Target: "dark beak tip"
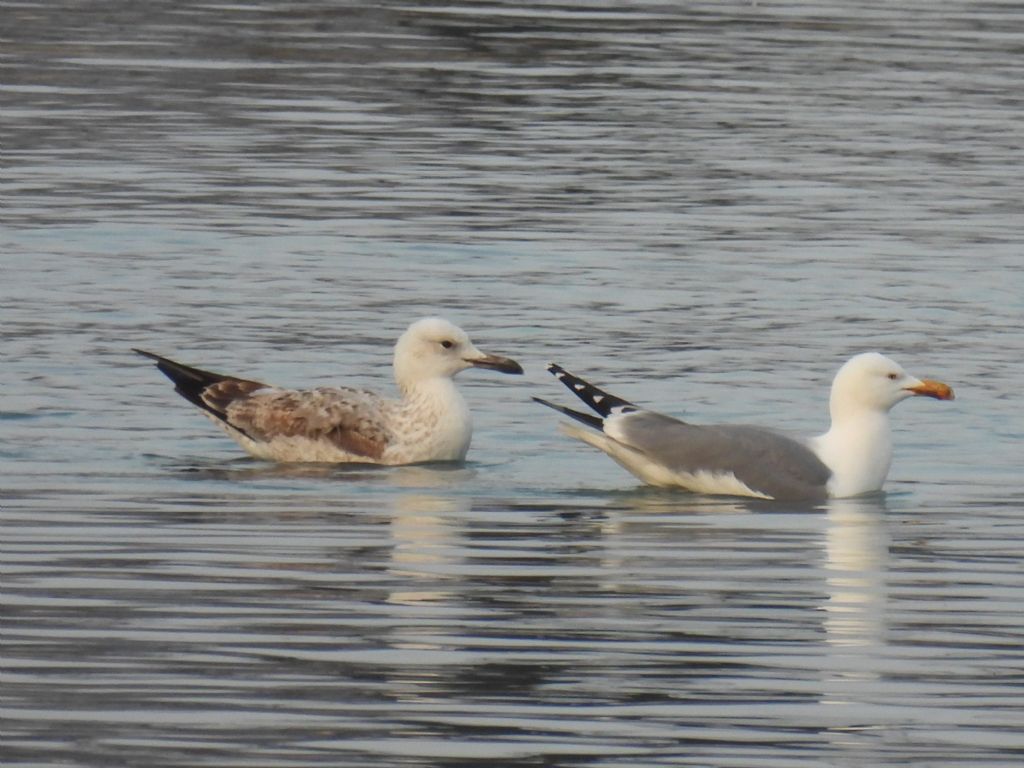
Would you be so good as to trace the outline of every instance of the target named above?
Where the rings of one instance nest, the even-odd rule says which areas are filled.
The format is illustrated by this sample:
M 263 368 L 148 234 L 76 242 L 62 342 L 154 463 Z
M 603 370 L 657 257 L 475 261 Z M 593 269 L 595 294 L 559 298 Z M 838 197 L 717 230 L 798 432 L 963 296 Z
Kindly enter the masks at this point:
M 508 374 L 514 374 L 518 375 L 524 373 L 522 366 L 514 360 L 498 356 L 489 356 L 484 358 L 468 361 L 475 367 L 489 369 Z
M 508 359 L 489 367 L 493 367 L 494 370 L 507 374 L 520 375 L 524 373 L 522 366 L 514 360 Z

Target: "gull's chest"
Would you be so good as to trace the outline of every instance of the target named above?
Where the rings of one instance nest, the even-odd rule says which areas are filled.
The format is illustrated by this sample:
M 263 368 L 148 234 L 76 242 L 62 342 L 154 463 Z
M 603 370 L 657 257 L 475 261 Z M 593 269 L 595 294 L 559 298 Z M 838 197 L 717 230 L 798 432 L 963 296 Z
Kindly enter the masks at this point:
M 887 424 L 872 424 L 830 433 L 819 442 L 819 455 L 834 474 L 829 483 L 829 493 L 835 497 L 845 497 L 880 490 L 886 479 L 890 468 L 892 453 L 891 444 Z
M 472 435 L 472 422 L 468 406 L 456 392 L 454 396 L 423 398 L 410 401 L 395 421 L 395 434 L 389 457 L 405 463 L 436 461 L 462 461 L 467 454 Z

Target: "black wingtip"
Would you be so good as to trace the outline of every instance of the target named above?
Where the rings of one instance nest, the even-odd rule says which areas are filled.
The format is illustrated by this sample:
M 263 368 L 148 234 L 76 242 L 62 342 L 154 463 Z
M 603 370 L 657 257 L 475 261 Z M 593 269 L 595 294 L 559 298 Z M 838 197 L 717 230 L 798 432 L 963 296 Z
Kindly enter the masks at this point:
M 229 378 L 223 375 L 185 365 L 165 357 L 137 348 L 133 348 L 134 352 L 155 361 L 157 369 L 161 371 L 175 386 L 175 391 L 188 401 L 223 420 L 224 415 L 204 401 L 202 394 L 207 387 Z
M 556 363 L 548 363 L 545 368 L 555 376 L 575 395 L 592 409 L 603 417 L 608 417 L 613 411 L 624 412 L 639 410 L 637 406 L 627 401 L 602 390 L 579 377 L 569 372 Z
M 595 416 L 568 408 L 551 402 L 539 397 L 535 396 L 531 398 L 536 402 L 559 412 L 591 427 L 599 431 L 603 431 L 603 420 Z

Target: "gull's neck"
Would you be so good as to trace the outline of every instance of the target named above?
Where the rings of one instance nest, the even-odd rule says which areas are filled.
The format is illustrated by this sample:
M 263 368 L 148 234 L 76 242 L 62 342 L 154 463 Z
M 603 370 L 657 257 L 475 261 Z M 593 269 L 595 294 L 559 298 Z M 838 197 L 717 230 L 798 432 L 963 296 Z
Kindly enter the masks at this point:
M 834 497 L 845 497 L 880 490 L 888 474 L 891 462 L 892 452 L 888 411 L 859 405 L 839 404 L 833 399 L 830 410 L 832 418 L 831 427 L 826 433 L 813 439 L 810 444 L 819 457 L 832 471 L 833 475 L 828 484 L 829 494 Z
M 401 393 L 403 402 L 407 404 L 417 402 L 435 402 L 442 405 L 455 405 L 464 403 L 462 396 L 452 378 L 447 376 L 438 376 L 408 381 L 399 381 L 398 386 Z

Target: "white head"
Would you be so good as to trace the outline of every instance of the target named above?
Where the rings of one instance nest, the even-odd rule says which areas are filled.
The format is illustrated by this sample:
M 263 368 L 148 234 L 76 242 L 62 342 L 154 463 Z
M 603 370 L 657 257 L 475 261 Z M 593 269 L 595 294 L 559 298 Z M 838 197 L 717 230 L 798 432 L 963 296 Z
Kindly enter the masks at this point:
M 830 407 L 833 420 L 868 412 L 885 413 L 900 401 L 912 396 L 926 396 L 948 401 L 954 398 L 953 390 L 947 385 L 939 381 L 917 379 L 906 372 L 900 365 L 879 353 L 863 353 L 852 358 L 841 367 L 834 379 L 831 392 Z
M 463 330 L 448 321 L 438 318 L 425 318 L 413 323 L 399 338 L 394 350 L 394 371 L 396 380 L 400 388 L 405 391 L 422 381 L 439 378 L 450 378 L 469 367 L 489 368 L 503 372 L 519 374 L 523 372 L 521 366 L 509 358 L 486 354 L 477 349 Z

